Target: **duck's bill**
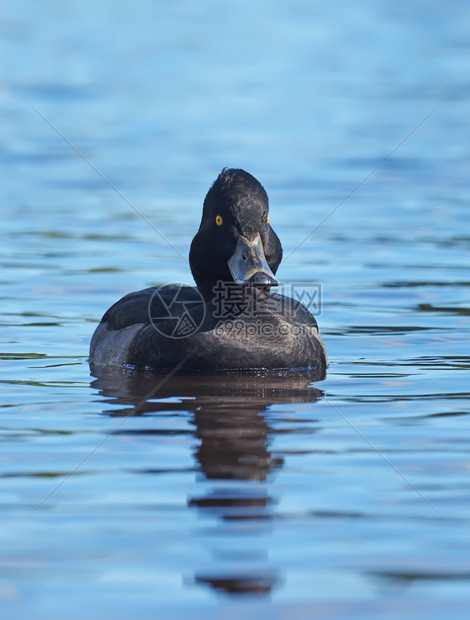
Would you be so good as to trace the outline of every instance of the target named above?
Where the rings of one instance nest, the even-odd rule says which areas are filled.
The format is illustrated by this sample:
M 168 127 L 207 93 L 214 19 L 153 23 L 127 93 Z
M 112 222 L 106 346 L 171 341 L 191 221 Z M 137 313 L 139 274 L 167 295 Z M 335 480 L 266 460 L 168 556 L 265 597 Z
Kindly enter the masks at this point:
M 249 284 L 255 286 L 278 286 L 279 282 L 274 275 L 269 266 L 266 259 L 260 235 L 258 234 L 252 241 L 240 236 L 233 254 L 228 261 L 229 268 L 234 281 L 238 284 Z

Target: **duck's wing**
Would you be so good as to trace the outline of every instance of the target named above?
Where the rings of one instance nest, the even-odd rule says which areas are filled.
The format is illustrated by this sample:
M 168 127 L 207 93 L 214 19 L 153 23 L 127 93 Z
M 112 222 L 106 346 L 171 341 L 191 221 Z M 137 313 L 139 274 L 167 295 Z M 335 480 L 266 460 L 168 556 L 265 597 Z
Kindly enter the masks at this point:
M 95 330 L 90 346 L 90 362 L 93 367 L 121 367 L 130 365 L 137 368 L 152 367 L 160 369 L 173 368 L 185 357 L 186 351 L 183 345 L 187 345 L 186 339 L 179 337 L 186 334 L 185 312 L 194 311 L 194 321 L 205 314 L 200 294 L 196 288 L 179 285 L 166 285 L 159 287 L 152 287 L 128 294 L 110 307 Z
M 102 323 L 106 323 L 108 329 L 113 330 L 123 329 L 135 324 L 146 325 L 153 323 L 158 319 L 164 319 L 170 315 L 178 316 L 183 307 L 177 301 L 182 298 L 186 302 L 201 302 L 201 296 L 197 289 L 193 287 L 174 284 L 164 286 L 151 287 L 126 295 L 108 309 L 102 319 Z
M 145 324 L 150 322 L 149 313 L 148 309 L 156 289 L 154 286 L 146 289 L 128 294 L 112 305 L 104 315 L 101 322 L 107 324 L 107 328 L 113 330 L 123 329 L 135 324 Z

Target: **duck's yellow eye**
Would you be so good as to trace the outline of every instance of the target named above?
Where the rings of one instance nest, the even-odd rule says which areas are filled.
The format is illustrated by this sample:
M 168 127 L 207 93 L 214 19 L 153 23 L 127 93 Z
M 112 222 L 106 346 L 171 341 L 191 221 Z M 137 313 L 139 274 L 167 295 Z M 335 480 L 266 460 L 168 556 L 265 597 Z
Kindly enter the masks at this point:
M 221 226 L 223 223 L 223 219 L 221 215 L 217 215 L 215 219 L 215 222 L 217 226 Z
M 266 222 L 268 225 L 270 221 L 269 216 L 266 216 Z

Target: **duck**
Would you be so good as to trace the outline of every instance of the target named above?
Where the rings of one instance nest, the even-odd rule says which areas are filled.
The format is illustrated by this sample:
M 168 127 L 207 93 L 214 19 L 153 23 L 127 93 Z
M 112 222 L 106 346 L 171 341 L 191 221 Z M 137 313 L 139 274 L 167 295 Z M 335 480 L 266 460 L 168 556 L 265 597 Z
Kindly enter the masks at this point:
M 239 168 L 223 168 L 204 198 L 201 224 L 190 246 L 189 263 L 196 286 L 168 284 L 146 288 L 126 295 L 107 310 L 91 338 L 89 360 L 93 372 L 115 368 L 149 372 L 256 371 L 304 370 L 315 371 L 317 380 L 324 378 L 328 364 L 326 348 L 320 335 L 316 319 L 301 301 L 275 292 L 280 283 L 276 276 L 283 254 L 281 243 L 269 220 L 269 200 L 265 189 L 253 175 Z

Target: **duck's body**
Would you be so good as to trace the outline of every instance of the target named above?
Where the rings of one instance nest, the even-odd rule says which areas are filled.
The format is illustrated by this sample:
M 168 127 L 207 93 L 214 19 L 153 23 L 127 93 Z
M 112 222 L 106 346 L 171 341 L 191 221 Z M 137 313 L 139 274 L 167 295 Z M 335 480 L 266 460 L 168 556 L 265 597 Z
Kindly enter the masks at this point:
M 192 296 L 196 304 L 190 309 L 196 325 L 201 318 L 201 325 L 195 328 L 190 325 L 188 334 L 173 335 L 175 324 L 151 309 L 157 299 L 165 296 L 165 288 L 154 287 L 146 289 L 126 296 L 109 309 L 94 334 L 91 345 L 90 360 L 94 366 L 131 366 L 136 369 L 159 370 L 173 370 L 189 353 L 189 359 L 182 365 L 181 370 L 234 370 L 326 367 L 326 353 L 314 318 L 303 305 L 287 297 L 271 293 L 263 305 L 259 304 L 255 317 L 249 308 L 234 318 L 222 319 L 213 315 L 213 303 L 201 301 L 197 288 L 190 287 L 178 288 L 189 300 Z M 174 309 L 173 318 L 180 317 L 184 311 L 182 307 L 180 312 Z
M 307 368 L 316 370 L 317 378 L 323 378 L 327 365 L 326 350 L 319 334 L 316 321 L 307 308 L 295 300 L 271 292 L 271 287 L 279 284 L 274 275 L 283 255 L 279 240 L 269 224 L 267 194 L 255 178 L 241 170 L 224 170 L 206 195 L 201 226 L 191 245 L 190 266 L 198 287 L 174 285 L 150 288 L 125 296 L 106 312 L 91 341 L 90 362 L 94 368 L 131 366 L 138 370 L 195 370 L 199 371 Z

